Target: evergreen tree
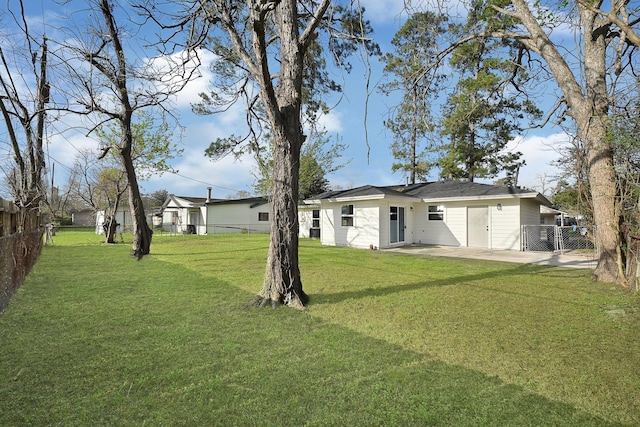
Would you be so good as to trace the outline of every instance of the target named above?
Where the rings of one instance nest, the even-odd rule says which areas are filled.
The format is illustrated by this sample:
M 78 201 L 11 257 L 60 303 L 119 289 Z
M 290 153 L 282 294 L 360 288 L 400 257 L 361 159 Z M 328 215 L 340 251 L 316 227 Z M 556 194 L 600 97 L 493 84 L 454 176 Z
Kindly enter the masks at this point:
M 433 119 L 431 113 L 431 106 L 439 82 L 443 77 L 433 70 L 425 72 L 423 64 L 431 62 L 437 54 L 437 38 L 445 32 L 446 17 L 432 12 L 413 13 L 391 41 L 395 52 L 386 54 L 382 57 L 385 64 L 384 72 L 395 79 L 380 86 L 380 91 L 385 94 L 401 92 L 401 101 L 392 110 L 384 124 L 393 133 L 394 139 L 390 149 L 396 161 L 392 166 L 392 171 L 403 171 L 408 177 L 411 184 L 419 180 L 425 180 L 432 166 L 429 160 L 429 151 L 425 145 L 420 150 L 420 143 L 424 144 L 433 127 Z
M 520 152 L 505 152 L 506 145 L 517 133 L 523 131 L 522 122 L 526 115 L 532 119 L 538 119 L 541 112 L 519 92 L 519 88 L 528 76 L 517 65 L 520 52 L 515 43 L 497 39 L 477 38 L 456 48 L 451 56 L 450 65 L 459 75 L 456 91 L 449 96 L 443 112 L 442 135 L 449 140 L 440 147 L 442 154 L 439 160 L 441 176 L 451 179 L 460 179 L 472 181 L 476 178 L 495 178 L 502 170 L 514 177 L 522 163 Z M 495 31 L 509 29 L 513 24 L 512 18 L 502 16 L 488 4 L 492 0 L 477 0 L 473 3 L 466 25 L 450 27 L 461 35 L 471 32 L 480 25 Z

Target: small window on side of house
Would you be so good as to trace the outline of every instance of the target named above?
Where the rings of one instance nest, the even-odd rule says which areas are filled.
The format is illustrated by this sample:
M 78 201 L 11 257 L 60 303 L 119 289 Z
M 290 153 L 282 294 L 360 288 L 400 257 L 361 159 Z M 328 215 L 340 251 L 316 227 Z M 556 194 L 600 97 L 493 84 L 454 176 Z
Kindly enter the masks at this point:
M 346 227 L 347 226 L 353 226 L 354 224 L 354 207 L 351 203 L 350 205 L 343 205 L 341 209 L 341 225 Z
M 258 215 L 258 221 L 269 221 L 269 213 L 267 212 L 259 212 Z
M 442 205 L 429 205 L 428 208 L 428 220 L 431 221 L 443 221 L 444 219 L 444 206 Z
M 320 226 L 320 210 L 313 210 L 312 213 L 312 227 L 315 228 L 319 228 Z

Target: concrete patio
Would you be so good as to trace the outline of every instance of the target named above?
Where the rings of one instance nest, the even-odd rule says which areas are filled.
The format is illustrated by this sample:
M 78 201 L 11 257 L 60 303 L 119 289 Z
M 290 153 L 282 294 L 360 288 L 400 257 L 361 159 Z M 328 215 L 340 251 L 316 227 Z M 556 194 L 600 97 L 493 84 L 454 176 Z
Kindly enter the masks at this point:
M 469 258 L 518 263 L 543 265 L 576 268 L 593 269 L 596 264 L 596 256 L 595 252 L 591 253 L 572 251 L 565 251 L 564 253 L 554 252 L 529 252 L 506 250 L 492 250 L 480 248 L 457 247 L 445 246 L 410 245 L 402 247 L 387 249 L 383 249 L 386 251 L 428 256 L 438 256 L 460 258 Z

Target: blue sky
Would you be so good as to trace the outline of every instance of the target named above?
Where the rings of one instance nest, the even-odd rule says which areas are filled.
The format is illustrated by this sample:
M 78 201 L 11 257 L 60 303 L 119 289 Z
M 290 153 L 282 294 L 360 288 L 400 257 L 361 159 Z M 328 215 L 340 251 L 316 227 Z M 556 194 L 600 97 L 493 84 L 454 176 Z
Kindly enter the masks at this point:
M 206 91 L 208 82 L 207 70 L 203 69 L 201 77 L 188 85 L 175 101 L 175 106 L 180 112 L 181 124 L 186 128 L 178 146 L 184 150 L 182 157 L 171 161 L 178 174 L 164 173 L 140 184 L 146 194 L 163 188 L 174 194 L 188 196 L 205 196 L 207 187 L 212 187 L 213 196 L 221 198 L 232 196 L 240 191 L 253 192 L 255 162 L 248 156 L 239 160 L 229 157 L 213 162 L 204 156 L 204 149 L 216 138 L 240 132 L 244 118 L 241 104 L 233 107 L 226 113 L 214 116 L 197 116 L 191 112 L 190 105 L 198 100 L 197 93 Z M 348 147 L 341 160 L 350 160 L 347 166 L 327 177 L 332 185 L 347 188 L 368 184 L 387 185 L 405 182 L 404 175 L 390 172 L 393 159 L 389 148 L 392 136 L 384 127 L 382 122 L 393 101 L 379 94 L 374 88 L 382 79 L 382 64 L 374 57 L 371 61 L 370 95 L 367 111 L 366 130 L 369 146 L 365 137 L 365 113 L 366 73 L 363 67 L 356 66 L 351 74 L 344 77 L 342 101 L 323 119 L 326 129 Z M 558 129 L 540 129 L 520 136 L 509 145 L 524 153 L 526 162 L 520 173 L 520 185 L 541 190 L 541 177 L 555 174 L 549 162 L 557 157 L 556 150 L 569 139 Z M 375 31 L 374 37 L 384 50 L 388 49 L 390 40 L 402 24 L 403 0 L 361 0 Z M 56 162 L 55 186 L 64 187 L 65 169 L 72 166 L 77 149 L 96 147 L 96 142 L 79 133 L 67 133 L 63 135 L 51 132 L 48 139 L 47 153 L 52 162 Z M 27 0 L 29 14 L 33 22 L 32 29 L 38 33 L 34 26 L 42 22 L 43 15 L 52 32 L 63 11 L 50 0 Z M 6 149 L 0 145 L 0 158 L 5 158 Z M 8 24 L 4 18 L 1 25 Z

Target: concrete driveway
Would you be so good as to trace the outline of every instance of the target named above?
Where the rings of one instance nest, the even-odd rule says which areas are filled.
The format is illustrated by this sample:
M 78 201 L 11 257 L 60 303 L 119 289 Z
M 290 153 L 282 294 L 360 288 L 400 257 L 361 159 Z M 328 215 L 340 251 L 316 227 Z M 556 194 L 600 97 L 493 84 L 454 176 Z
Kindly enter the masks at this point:
M 493 250 L 478 248 L 421 245 L 412 245 L 402 247 L 387 249 L 383 249 L 386 251 L 428 256 L 438 256 L 460 258 L 469 258 L 518 263 L 590 269 L 595 268 L 596 262 L 595 253 L 587 253 L 567 251 L 565 253 L 553 252 L 528 252 L 508 250 Z

